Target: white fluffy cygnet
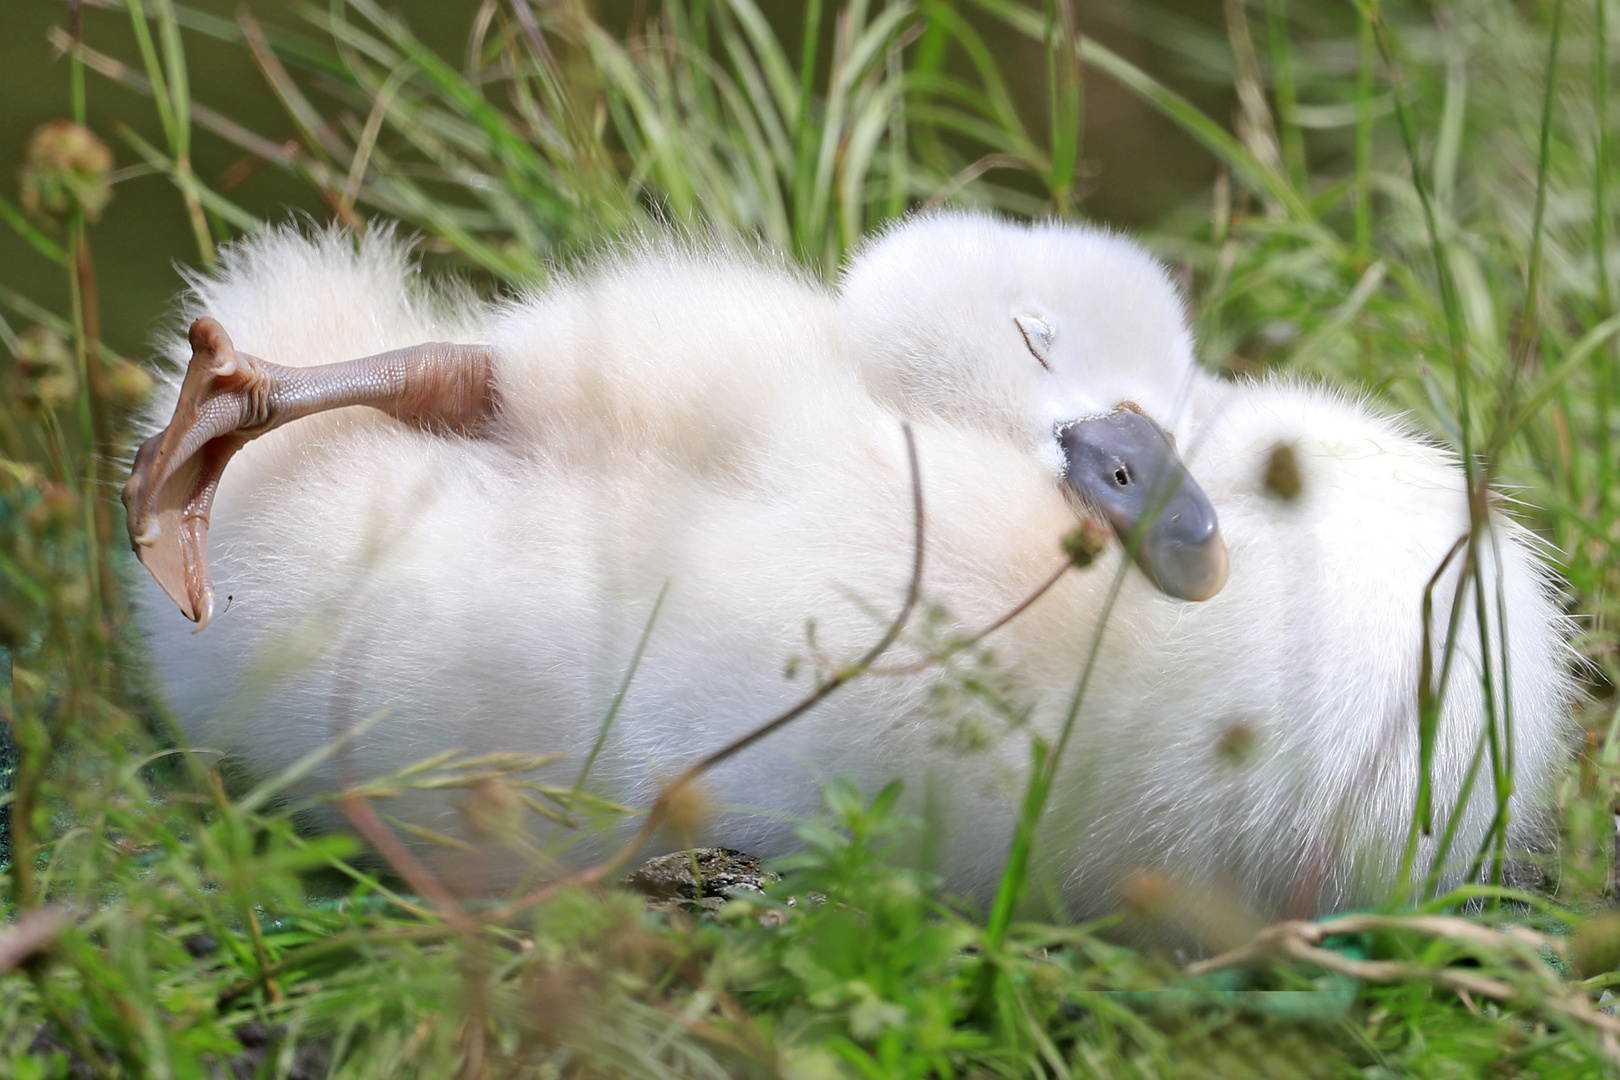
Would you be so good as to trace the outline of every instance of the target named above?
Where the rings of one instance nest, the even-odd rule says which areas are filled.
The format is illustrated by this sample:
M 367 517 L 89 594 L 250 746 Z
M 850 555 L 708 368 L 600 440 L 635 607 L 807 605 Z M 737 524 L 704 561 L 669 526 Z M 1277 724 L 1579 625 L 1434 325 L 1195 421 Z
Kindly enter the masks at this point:
M 1134 516 L 1081 473 L 1141 484 L 1133 452 L 1172 480 L 1164 512 L 1141 527 L 1040 837 L 1038 870 L 1073 917 L 1117 908 L 1120 883 L 1140 869 L 1219 887 L 1265 913 L 1305 914 L 1377 901 L 1394 882 L 1418 787 L 1418 687 L 1424 589 L 1468 524 L 1461 470 L 1453 456 L 1336 394 L 1286 383 L 1228 385 L 1197 369 L 1180 302 L 1160 267 L 1131 242 L 1090 229 L 941 214 L 910 220 L 865 247 L 835 295 L 770 258 L 668 242 L 640 243 L 527 295 L 495 305 L 423 285 L 396 239 L 271 231 L 237 245 L 183 302 L 186 316 L 216 318 L 240 352 L 300 369 L 439 340 L 487 346 L 496 404 L 484 425 L 460 435 L 355 406 L 299 419 L 246 443 L 224 471 L 206 535 L 217 615 L 199 634 L 154 584 L 139 604 L 162 680 L 190 737 L 254 777 L 271 777 L 366 720 L 347 759 L 359 777 L 384 776 L 446 749 L 567 754 L 540 776 L 563 787 L 575 782 L 646 631 L 646 649 L 588 778 L 593 793 L 646 808 L 664 780 L 805 696 L 819 667 L 859 656 L 902 602 L 912 562 L 912 497 L 902 420 L 914 429 L 927 520 L 923 594 L 939 631 L 983 628 L 1014 607 L 1063 562 L 1059 540 L 1092 512 L 1128 536 Z M 1027 777 L 1032 736 L 1055 739 L 1100 624 L 1124 546 L 1115 542 L 983 642 L 1003 709 L 988 709 L 938 668 L 865 677 L 713 771 L 704 782 L 715 813 L 695 840 L 773 857 L 794 849 L 794 823 L 817 812 L 820 784 L 849 775 L 870 793 L 898 776 L 940 842 L 930 845 L 950 891 L 986 898 L 995 888 Z M 1481 547 L 1493 613 L 1499 575 L 1508 634 L 1516 843 L 1528 843 L 1563 754 L 1572 686 L 1561 615 L 1533 536 L 1503 515 Z M 1469 598 L 1435 747 L 1436 820 L 1449 816 L 1483 731 L 1481 656 Z M 524 869 L 487 843 L 474 854 L 418 841 L 417 852 L 459 889 L 497 889 Z M 380 809 L 424 829 L 477 840 L 461 792 L 408 793 Z M 1450 852 L 1453 880 L 1475 851 L 1495 809 L 1487 759 Z M 1303 490 L 1290 502 L 1267 491 L 1266 472 L 1278 445 L 1292 447 Z M 1435 588 L 1434 640 L 1444 641 L 1460 558 Z M 576 864 L 605 850 L 602 841 L 563 849 L 555 827 L 534 820 L 535 832 Z M 329 763 L 292 788 L 312 796 L 338 783 Z M 885 658 L 894 667 L 923 655 L 919 630 Z M 1438 836 L 1424 839 L 1417 864 L 1426 871 Z

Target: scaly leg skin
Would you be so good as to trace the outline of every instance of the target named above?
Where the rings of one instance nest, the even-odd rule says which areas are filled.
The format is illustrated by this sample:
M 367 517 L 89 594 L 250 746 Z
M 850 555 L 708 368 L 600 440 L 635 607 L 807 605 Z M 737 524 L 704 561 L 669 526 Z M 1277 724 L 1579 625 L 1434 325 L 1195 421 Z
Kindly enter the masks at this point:
M 422 428 L 443 433 L 478 434 L 486 430 L 497 409 L 491 350 L 482 346 L 428 343 L 354 360 L 306 368 L 285 367 L 236 351 L 222 325 L 206 316 L 193 323 L 189 336 L 193 353 L 170 424 L 139 447 L 123 496 L 131 541 L 138 558 L 187 617 L 205 629 L 213 615 L 213 589 L 205 552 L 210 510 L 221 475 L 233 454 L 253 438 L 298 418 L 341 407 L 365 405 Z

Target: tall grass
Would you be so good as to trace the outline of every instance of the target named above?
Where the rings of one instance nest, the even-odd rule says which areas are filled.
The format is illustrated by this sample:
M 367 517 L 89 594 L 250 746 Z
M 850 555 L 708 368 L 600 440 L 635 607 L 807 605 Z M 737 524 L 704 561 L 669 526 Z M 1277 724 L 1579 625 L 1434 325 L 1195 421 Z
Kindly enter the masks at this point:
M 870 805 L 836 783 L 781 895 L 828 893 L 828 905 L 735 900 L 712 925 L 646 914 L 635 899 L 561 887 L 500 911 L 471 913 L 365 869 L 350 838 L 301 836 L 264 787 L 234 796 L 208 761 L 177 748 L 125 625 L 108 492 L 142 371 L 101 344 L 92 254 L 96 154 L 79 157 L 85 188 L 53 215 L 0 200 L 0 216 L 68 277 L 71 310 L 45 311 L 0 270 L 0 340 L 14 358 L 0 402 L 0 638 L 12 657 L 12 843 L 0 963 L 0 1075 L 247 1075 L 1317 1075 L 1370 1068 L 1417 1075 L 1503 1062 L 1523 1074 L 1587 1076 L 1620 1063 L 1620 1026 L 1592 1006 L 1620 958 L 1609 853 L 1620 775 L 1614 434 L 1620 364 L 1612 259 L 1609 14 L 1603 0 L 1458 1 L 1433 8 L 1227 1 L 1223 33 L 1143 12 L 1192 73 L 1233 87 L 1239 108 L 1230 128 L 1089 36 L 1066 0 L 807 4 L 796 53 L 750 0 L 667 2 L 618 35 L 576 0 L 535 7 L 485 0 L 461 60 L 451 63 L 375 0 L 333 0 L 295 28 L 221 19 L 166 0 L 124 0 L 139 56 L 108 56 L 73 18 L 54 38 L 73 66 L 69 114 L 83 123 L 88 71 L 147 95 L 160 120 L 161 147 L 121 129 L 127 151 L 172 180 L 201 263 L 267 211 L 241 205 L 191 166 L 192 135 L 202 128 L 305 183 L 351 229 L 397 218 L 423 233 L 428 249 L 497 285 L 519 285 L 625 231 L 678 226 L 766 242 L 829 276 L 864 235 L 917 206 L 967 202 L 1021 215 L 1082 216 L 1086 80 L 1116 81 L 1203 146 L 1222 170 L 1209 202 L 1173 214 L 1150 239 L 1186 271 L 1204 362 L 1226 372 L 1290 371 L 1330 381 L 1410 412 L 1465 454 L 1475 523 L 1456 554 L 1466 569 L 1485 559 L 1491 486 L 1506 488 L 1559 554 L 1590 685 L 1586 747 L 1557 808 L 1564 839 L 1540 897 L 1503 886 L 1511 716 L 1489 707 L 1475 761 L 1501 812 L 1476 860 L 1482 881 L 1449 896 L 1397 896 L 1391 913 L 1278 930 L 1191 981 L 1166 960 L 1103 942 L 1095 930 L 1016 922 L 1030 846 L 1062 745 L 1041 749 L 1003 889 L 985 923 L 940 900 L 937 883 L 887 858 L 909 835 L 889 790 Z M 300 134 L 293 144 L 268 139 L 190 97 L 185 49 L 223 50 L 256 67 Z M 1432 737 L 1456 630 L 1432 646 L 1418 693 L 1425 739 Z M 995 35 L 1018 37 L 1044 67 L 1044 94 L 1019 99 Z M 438 762 L 433 783 L 514 773 L 524 762 Z M 1461 594 L 1487 634 L 1499 599 L 1467 569 Z M 1425 786 L 1414 792 L 1413 832 L 1437 828 Z M 1505 704 L 1511 672 L 1488 665 L 1489 701 Z M 1296 1001 L 1243 988 L 1337 990 Z M 1111 992 L 1175 986 L 1149 999 Z

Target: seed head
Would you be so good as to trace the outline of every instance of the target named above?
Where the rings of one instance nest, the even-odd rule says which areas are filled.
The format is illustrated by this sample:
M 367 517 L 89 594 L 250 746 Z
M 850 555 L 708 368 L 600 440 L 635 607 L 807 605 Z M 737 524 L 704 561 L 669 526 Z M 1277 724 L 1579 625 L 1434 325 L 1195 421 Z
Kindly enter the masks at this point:
M 684 842 L 699 831 L 711 815 L 711 804 L 707 793 L 699 782 L 693 781 L 677 782 L 666 788 L 660 799 L 664 806 L 664 826 L 670 835 Z
M 1611 912 L 1598 915 L 1589 920 L 1576 932 L 1574 943 L 1574 959 L 1577 972 L 1583 977 L 1591 977 L 1620 968 L 1620 913 Z
M 107 364 L 107 391 L 112 404 L 120 408 L 133 408 L 145 400 L 153 389 L 153 379 L 145 369 L 134 363 L 123 359 L 116 359 Z
M 47 481 L 40 485 L 40 500 L 29 510 L 26 520 L 31 532 L 37 536 L 58 536 L 66 534 L 78 526 L 82 509 L 80 502 L 66 485 L 55 481 Z
M 1295 501 L 1303 491 L 1303 482 L 1294 444 L 1279 442 L 1272 447 L 1264 478 L 1264 486 L 1268 493 L 1285 502 Z
M 1126 905 L 1137 913 L 1155 917 L 1162 916 L 1174 899 L 1178 890 L 1175 884 L 1162 874 L 1145 868 L 1137 868 L 1119 882 L 1119 892 Z
M 1060 546 L 1075 568 L 1087 567 L 1103 549 L 1110 534 L 1108 526 L 1087 515 L 1076 526 L 1063 536 Z
M 509 781 L 499 776 L 488 776 L 477 779 L 461 802 L 460 809 L 475 835 L 484 838 L 499 840 L 510 839 L 522 834 L 525 809 L 522 799 Z
M 22 206 L 31 214 L 39 218 L 65 217 L 75 209 L 82 209 L 88 221 L 95 222 L 113 194 L 110 179 L 114 159 L 108 147 L 89 129 L 71 121 L 59 120 L 44 124 L 36 130 L 30 141 L 19 177 Z
M 61 335 L 41 324 L 26 329 L 18 339 L 15 350 L 19 370 L 25 379 L 24 399 L 30 405 L 48 412 L 61 408 L 75 398 L 77 391 L 77 380 L 73 353 Z
M 1231 765 L 1241 765 L 1246 763 L 1252 755 L 1258 741 L 1258 735 L 1250 724 L 1241 720 L 1232 723 L 1221 732 L 1216 744 L 1216 754 L 1219 759 Z

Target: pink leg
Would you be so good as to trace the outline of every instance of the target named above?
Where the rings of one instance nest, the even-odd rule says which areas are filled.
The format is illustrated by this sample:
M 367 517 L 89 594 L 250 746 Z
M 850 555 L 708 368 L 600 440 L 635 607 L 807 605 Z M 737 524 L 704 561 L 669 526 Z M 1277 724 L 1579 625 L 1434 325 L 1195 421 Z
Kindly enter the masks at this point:
M 432 431 L 475 434 L 487 427 L 497 408 L 491 352 L 483 346 L 429 343 L 349 361 L 307 368 L 284 367 L 236 351 L 221 324 L 207 316 L 196 321 L 189 332 L 193 353 L 170 425 L 140 446 L 123 495 L 132 545 L 138 557 L 186 616 L 205 628 L 213 613 L 213 590 L 205 553 L 209 514 L 220 477 L 232 455 L 252 439 L 290 421 L 330 409 L 356 405 L 372 406 L 398 419 Z

